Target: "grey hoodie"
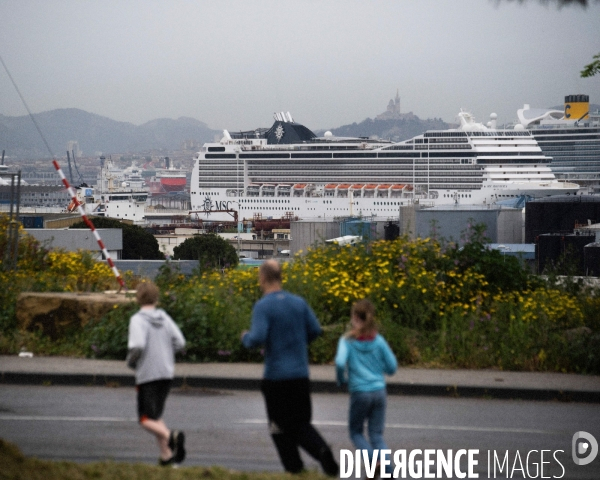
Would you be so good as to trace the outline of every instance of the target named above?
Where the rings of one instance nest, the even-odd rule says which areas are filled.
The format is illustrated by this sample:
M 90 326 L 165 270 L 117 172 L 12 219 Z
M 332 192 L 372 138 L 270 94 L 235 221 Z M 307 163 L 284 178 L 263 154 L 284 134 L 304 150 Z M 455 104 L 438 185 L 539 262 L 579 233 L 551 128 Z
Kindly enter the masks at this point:
M 142 351 L 135 368 L 135 375 L 136 385 L 160 379 L 173 379 L 174 373 L 175 353 L 183 349 L 185 345 L 185 339 L 179 328 L 168 314 L 163 309 L 144 309 L 139 311 L 131 317 L 129 325 L 128 347 L 129 353 Z

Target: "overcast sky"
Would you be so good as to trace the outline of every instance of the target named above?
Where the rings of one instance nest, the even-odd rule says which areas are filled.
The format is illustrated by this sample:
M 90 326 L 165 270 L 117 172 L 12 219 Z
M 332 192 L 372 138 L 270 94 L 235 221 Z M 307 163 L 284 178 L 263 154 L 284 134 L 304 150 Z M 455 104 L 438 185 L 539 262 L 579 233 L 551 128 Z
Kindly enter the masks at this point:
M 591 102 L 600 104 L 600 75 L 582 80 L 580 72 L 600 50 L 600 3 L 593 0 L 587 9 L 575 6 L 558 9 L 553 1 L 545 6 L 534 0 L 525 3 L 489 0 L 217 0 L 1 0 L 0 53 L 33 113 L 60 108 L 75 108 L 138 125 L 157 118 L 192 117 L 207 123 L 210 128 L 236 130 L 271 126 L 273 111 L 290 111 L 295 120 L 312 129 L 331 128 L 377 116 L 399 90 L 402 112 L 411 111 L 423 119 L 437 117 L 452 123 L 461 107 L 472 112 L 479 121 L 487 122 L 490 112 L 496 112 L 500 123 L 516 120 L 516 110 L 528 102 L 533 108 L 561 105 L 566 94 L 589 94 Z M 4 69 L 0 68 L 0 115 L 19 116 L 27 113 Z

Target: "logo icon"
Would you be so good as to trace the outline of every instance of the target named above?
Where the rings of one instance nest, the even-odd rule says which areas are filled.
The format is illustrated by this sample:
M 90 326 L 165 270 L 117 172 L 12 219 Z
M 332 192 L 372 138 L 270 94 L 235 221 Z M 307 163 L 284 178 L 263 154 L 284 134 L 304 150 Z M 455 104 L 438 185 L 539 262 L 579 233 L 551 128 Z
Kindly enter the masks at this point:
M 571 114 L 567 111 L 571 109 L 571 105 L 570 104 L 566 104 L 565 107 L 565 117 L 570 119 L 571 115 Z
M 213 204 L 211 199 L 210 196 L 206 196 L 203 202 L 203 206 L 205 213 L 207 216 L 210 215 L 210 212 L 213 208 Z
M 275 135 L 279 142 L 282 139 L 285 133 L 285 131 L 281 124 L 279 124 L 275 131 Z
M 591 463 L 596 457 L 598 453 L 598 444 L 593 435 L 583 431 L 579 431 L 574 434 L 572 440 L 572 457 L 575 464 L 581 466 Z

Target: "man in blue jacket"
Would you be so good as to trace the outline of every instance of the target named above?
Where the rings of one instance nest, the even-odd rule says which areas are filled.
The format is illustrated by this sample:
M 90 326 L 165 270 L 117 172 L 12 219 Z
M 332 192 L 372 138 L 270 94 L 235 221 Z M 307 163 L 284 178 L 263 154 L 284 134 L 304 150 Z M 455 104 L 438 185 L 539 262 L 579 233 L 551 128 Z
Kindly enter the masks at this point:
M 242 343 L 247 348 L 264 346 L 265 354 L 264 376 L 261 387 L 265 402 L 271 435 L 285 470 L 291 473 L 300 473 L 304 468 L 298 449 L 299 445 L 320 463 L 325 473 L 330 476 L 338 476 L 339 468 L 330 448 L 311 423 L 312 411 L 310 395 L 307 345 L 321 334 L 321 329 L 314 313 L 305 300 L 282 289 L 281 268 L 275 260 L 268 260 L 262 264 L 259 270 L 259 283 L 264 296 L 253 307 L 251 330 L 242 333 Z

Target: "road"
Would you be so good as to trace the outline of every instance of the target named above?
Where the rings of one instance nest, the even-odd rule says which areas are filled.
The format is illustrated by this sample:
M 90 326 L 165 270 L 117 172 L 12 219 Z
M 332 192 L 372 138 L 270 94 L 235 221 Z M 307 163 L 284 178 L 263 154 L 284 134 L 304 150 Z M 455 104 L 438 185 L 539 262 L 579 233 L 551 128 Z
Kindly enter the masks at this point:
M 478 463 L 473 469 L 483 478 L 494 478 L 487 464 L 488 453 L 502 459 L 508 450 L 508 462 L 502 473 L 497 466 L 496 478 L 533 478 L 540 465 L 540 450 L 549 450 L 544 459 L 544 476 L 573 479 L 600 479 L 600 457 L 587 466 L 576 466 L 571 458 L 571 441 L 574 433 L 583 430 L 600 439 L 600 409 L 595 404 L 401 396 L 389 396 L 385 438 L 392 450 L 439 449 L 478 449 Z M 131 388 L 0 385 L 0 437 L 18 445 L 26 455 L 55 460 L 62 459 L 84 462 L 107 460 L 126 462 L 157 463 L 157 450 L 153 438 L 136 424 L 135 390 Z M 168 400 L 164 419 L 170 427 L 185 430 L 187 437 L 187 465 L 220 465 L 239 470 L 281 471 L 281 467 L 267 431 L 263 401 L 259 392 L 191 389 L 174 389 Z M 338 457 L 341 449 L 353 449 L 348 438 L 346 422 L 348 394 L 313 394 L 313 420 Z M 306 466 L 316 468 L 316 464 L 306 457 Z

